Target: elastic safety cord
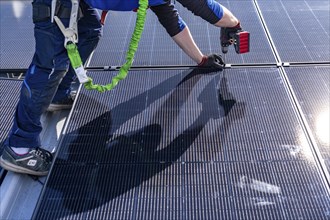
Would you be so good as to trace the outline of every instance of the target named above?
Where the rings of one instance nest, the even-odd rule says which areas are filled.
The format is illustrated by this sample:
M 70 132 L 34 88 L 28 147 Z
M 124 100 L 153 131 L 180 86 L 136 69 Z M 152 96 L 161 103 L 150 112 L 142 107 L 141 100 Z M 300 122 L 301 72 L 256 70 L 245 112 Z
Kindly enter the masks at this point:
M 112 89 L 117 85 L 119 81 L 125 79 L 130 68 L 131 67 L 134 60 L 134 56 L 138 47 L 138 44 L 140 40 L 144 27 L 144 25 L 146 17 L 146 13 L 148 6 L 148 0 L 139 0 L 139 8 L 137 12 L 137 16 L 135 28 L 129 45 L 129 48 L 126 55 L 126 63 L 120 68 L 119 72 L 112 80 L 112 82 L 106 85 L 93 84 L 93 80 L 89 76 L 88 80 L 89 79 L 84 85 L 87 90 L 96 90 L 100 92 L 104 92 Z

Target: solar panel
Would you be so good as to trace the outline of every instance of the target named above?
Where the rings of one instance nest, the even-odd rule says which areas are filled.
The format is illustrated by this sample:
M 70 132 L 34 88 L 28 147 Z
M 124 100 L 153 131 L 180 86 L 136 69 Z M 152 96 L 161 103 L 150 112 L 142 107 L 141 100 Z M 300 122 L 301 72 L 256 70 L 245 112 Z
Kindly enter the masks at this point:
M 330 204 L 326 186 L 318 169 L 316 158 L 311 154 L 311 147 L 307 141 L 280 76 L 279 70 L 275 68 L 226 69 L 225 73 L 206 75 L 193 71 L 132 71 L 126 80 L 121 83 L 111 92 L 101 94 L 84 90 L 79 94 L 75 109 L 64 136 L 52 171 L 35 215 L 36 219 L 69 217 L 74 218 L 145 219 L 178 218 L 189 219 L 193 218 L 212 219 L 219 217 L 238 219 L 258 217 L 275 219 L 284 218 L 325 218 L 327 208 Z M 112 75 L 89 72 L 96 82 L 104 83 L 110 81 Z M 259 83 L 263 75 L 265 80 Z
M 32 60 L 34 49 L 33 25 L 31 15 L 32 11 L 31 2 L 29 1 L 0 1 L 0 12 L 1 16 L 0 23 L 0 69 L 11 68 L 27 68 Z
M 266 1 L 262 0 L 258 2 L 267 26 L 270 32 L 278 52 L 283 62 L 304 62 L 329 61 L 330 53 L 330 39 L 329 16 L 330 14 L 328 1 Z
M 288 77 L 299 102 L 303 112 L 308 122 L 308 124 L 312 131 L 312 134 L 315 139 L 317 143 L 323 159 L 324 159 L 328 170 L 330 170 L 330 156 L 329 147 L 330 143 L 328 134 L 329 130 L 329 122 L 330 124 L 329 116 L 330 94 L 329 90 L 330 80 L 330 72 L 329 67 L 319 67 L 305 67 L 287 68 L 285 69 Z

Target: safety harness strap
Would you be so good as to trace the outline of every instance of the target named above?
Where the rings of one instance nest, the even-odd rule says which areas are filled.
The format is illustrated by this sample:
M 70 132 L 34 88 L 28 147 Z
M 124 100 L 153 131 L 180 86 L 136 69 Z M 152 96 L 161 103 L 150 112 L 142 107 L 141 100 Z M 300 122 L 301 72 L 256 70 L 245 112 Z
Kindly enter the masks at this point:
M 32 4 L 33 9 L 32 18 L 33 16 L 33 21 L 34 23 L 39 22 L 46 21 L 51 18 L 51 7 L 48 5 L 44 3 L 37 2 L 33 2 Z M 69 19 L 71 15 L 71 8 L 69 8 L 63 5 L 64 4 L 57 3 L 55 11 L 55 15 L 60 18 L 65 19 Z M 81 8 L 79 8 L 78 15 L 78 20 L 83 17 L 83 14 Z
M 135 53 L 138 47 L 138 44 L 140 40 L 144 27 L 144 25 L 146 17 L 146 11 L 148 7 L 148 0 L 139 0 L 139 9 L 137 12 L 137 16 L 135 28 L 131 39 L 128 51 L 126 55 L 126 60 L 125 64 L 121 67 L 118 74 L 113 78 L 111 83 L 106 85 L 101 85 L 95 84 L 94 85 L 92 80 L 90 77 L 88 82 L 84 83 L 85 88 L 89 90 L 96 90 L 100 92 L 104 92 L 112 89 L 117 85 L 119 81 L 125 79 L 129 70 L 132 65 L 134 58 Z

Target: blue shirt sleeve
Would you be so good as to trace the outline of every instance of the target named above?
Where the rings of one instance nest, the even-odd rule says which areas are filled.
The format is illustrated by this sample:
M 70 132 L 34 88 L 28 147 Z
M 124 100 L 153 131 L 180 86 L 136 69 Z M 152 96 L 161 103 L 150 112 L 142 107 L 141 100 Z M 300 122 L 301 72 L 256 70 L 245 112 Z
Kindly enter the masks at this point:
M 85 0 L 86 3 L 92 7 L 95 8 L 102 10 L 122 11 L 130 11 L 138 8 L 139 4 L 138 5 L 138 0 Z M 163 0 L 149 0 L 149 5 L 152 6 L 160 5 L 165 3 L 165 1 Z

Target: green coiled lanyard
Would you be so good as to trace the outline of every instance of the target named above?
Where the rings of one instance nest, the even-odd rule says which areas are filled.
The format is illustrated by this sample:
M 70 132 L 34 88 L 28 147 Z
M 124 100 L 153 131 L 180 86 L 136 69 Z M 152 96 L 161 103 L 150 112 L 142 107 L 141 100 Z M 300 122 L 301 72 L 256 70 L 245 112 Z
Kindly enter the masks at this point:
M 136 23 L 126 56 L 126 62 L 121 67 L 118 74 L 114 77 L 112 79 L 111 83 L 105 85 L 93 84 L 92 78 L 88 77 L 88 81 L 84 83 L 84 87 L 88 90 L 96 90 L 99 92 L 103 92 L 108 91 L 114 88 L 118 83 L 120 81 L 126 78 L 129 70 L 132 65 L 134 58 L 144 27 L 146 17 L 146 13 L 148 6 L 148 0 L 139 0 L 139 7 L 137 12 L 137 16 Z M 71 63 L 74 68 L 82 65 L 82 63 L 76 44 L 71 44 L 67 46 L 68 55 Z

